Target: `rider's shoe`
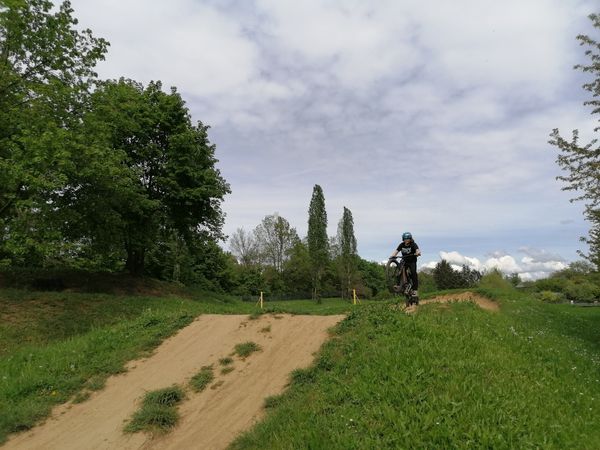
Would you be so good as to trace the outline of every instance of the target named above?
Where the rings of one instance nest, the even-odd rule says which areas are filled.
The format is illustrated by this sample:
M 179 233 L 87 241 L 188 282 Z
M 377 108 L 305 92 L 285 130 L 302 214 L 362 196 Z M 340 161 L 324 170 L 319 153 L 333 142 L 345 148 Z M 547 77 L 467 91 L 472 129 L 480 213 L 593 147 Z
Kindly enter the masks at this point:
M 412 296 L 414 297 L 418 297 L 418 292 L 417 290 L 413 290 L 412 292 Z
M 401 291 L 401 286 L 399 285 L 394 285 L 393 287 L 393 291 L 397 293 L 400 293 Z

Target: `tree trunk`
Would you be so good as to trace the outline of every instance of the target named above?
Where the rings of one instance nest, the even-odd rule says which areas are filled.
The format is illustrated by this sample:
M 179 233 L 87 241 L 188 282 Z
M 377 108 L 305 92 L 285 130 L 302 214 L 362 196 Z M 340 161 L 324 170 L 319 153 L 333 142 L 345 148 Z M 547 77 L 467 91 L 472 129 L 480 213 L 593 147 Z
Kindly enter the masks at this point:
M 141 248 L 133 248 L 129 247 L 127 250 L 127 255 L 126 268 L 129 273 L 134 276 L 139 276 L 143 275 L 144 269 L 145 249 Z

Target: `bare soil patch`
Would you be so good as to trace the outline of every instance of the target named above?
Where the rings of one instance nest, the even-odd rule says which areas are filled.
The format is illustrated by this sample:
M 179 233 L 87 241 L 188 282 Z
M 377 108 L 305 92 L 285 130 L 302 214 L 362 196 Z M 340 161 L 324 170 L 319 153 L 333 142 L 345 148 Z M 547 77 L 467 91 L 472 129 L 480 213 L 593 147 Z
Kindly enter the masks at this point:
M 177 334 L 163 342 L 151 357 L 129 363 L 127 372 L 110 378 L 104 390 L 92 393 L 90 399 L 82 403 L 63 405 L 55 409 L 51 418 L 38 427 L 10 438 L 2 449 L 53 449 L 72 450 L 95 449 L 216 449 L 225 448 L 241 432 L 249 428 L 264 415 L 264 398 L 281 393 L 289 381 L 289 373 L 295 369 L 308 366 L 312 362 L 314 355 L 328 336 L 327 330 L 345 317 L 339 316 L 264 315 L 249 321 L 247 315 L 203 315 Z M 172 432 L 163 436 L 154 436 L 142 433 L 128 435 L 123 432 L 123 427 L 139 405 L 140 401 L 146 392 L 177 384 L 187 386 L 191 377 L 204 366 L 213 365 L 218 368 L 219 360 L 226 357 L 233 357 L 236 369 L 227 375 L 216 373 L 210 388 L 198 393 L 188 390 L 188 398 L 179 408 L 182 419 Z M 254 340 L 262 349 L 244 359 L 232 355 L 235 345 Z M 269 334 L 261 331 L 265 327 L 271 327 Z
M 472 292 L 462 292 L 464 293 L 442 295 L 429 299 L 420 301 L 420 304 L 441 303 L 445 304 L 455 302 L 473 302 L 483 309 L 494 312 L 498 312 L 500 309 L 498 303 L 480 295 Z M 408 313 L 412 313 L 417 310 L 417 306 L 413 305 L 404 310 Z

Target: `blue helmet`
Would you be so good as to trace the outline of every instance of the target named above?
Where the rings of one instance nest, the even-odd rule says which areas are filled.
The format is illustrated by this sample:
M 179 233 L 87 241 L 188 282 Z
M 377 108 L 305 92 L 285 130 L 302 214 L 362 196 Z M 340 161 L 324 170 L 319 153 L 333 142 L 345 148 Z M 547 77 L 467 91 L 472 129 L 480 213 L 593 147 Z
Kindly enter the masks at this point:
M 402 240 L 404 240 L 411 239 L 412 241 L 412 234 L 409 232 L 404 232 L 402 236 Z

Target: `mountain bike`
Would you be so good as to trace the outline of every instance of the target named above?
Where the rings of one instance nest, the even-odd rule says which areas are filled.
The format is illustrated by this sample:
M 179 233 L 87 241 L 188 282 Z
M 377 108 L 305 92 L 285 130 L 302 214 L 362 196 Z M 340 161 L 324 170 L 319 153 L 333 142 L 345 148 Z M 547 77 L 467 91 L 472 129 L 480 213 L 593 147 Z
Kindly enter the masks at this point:
M 405 296 L 405 304 L 407 307 L 413 304 L 418 305 L 419 303 L 418 297 L 413 296 L 413 290 L 412 279 L 410 269 L 405 263 L 404 256 L 397 257 L 391 257 L 386 264 L 386 280 L 391 293 Z

